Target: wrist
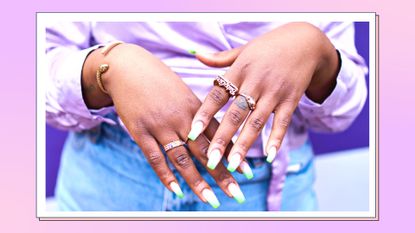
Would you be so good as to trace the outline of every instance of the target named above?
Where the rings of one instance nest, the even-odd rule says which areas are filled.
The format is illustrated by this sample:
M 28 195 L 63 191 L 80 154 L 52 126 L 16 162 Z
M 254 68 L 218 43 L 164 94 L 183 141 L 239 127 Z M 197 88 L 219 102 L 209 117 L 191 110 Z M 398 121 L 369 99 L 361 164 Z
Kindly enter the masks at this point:
M 323 103 L 326 98 L 331 94 L 334 89 L 336 85 L 336 80 L 341 67 L 341 62 L 340 55 L 325 35 L 324 34 L 325 40 L 322 41 L 326 44 L 320 46 L 319 52 L 320 51 L 319 57 L 320 57 L 318 65 L 317 65 L 314 73 L 306 92 L 307 97 L 317 103 Z

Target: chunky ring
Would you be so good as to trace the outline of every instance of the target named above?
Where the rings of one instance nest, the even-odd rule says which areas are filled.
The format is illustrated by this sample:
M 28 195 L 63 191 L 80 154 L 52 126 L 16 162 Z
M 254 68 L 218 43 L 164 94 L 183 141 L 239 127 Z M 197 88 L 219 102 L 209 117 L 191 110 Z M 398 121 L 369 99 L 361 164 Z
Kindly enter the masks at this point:
M 163 146 L 165 151 L 166 152 L 177 147 L 181 146 L 185 144 L 185 142 L 181 140 L 177 140 L 173 141 Z
M 238 88 L 232 83 L 226 79 L 221 75 L 218 75 L 216 79 L 214 81 L 214 85 L 225 88 L 225 89 L 233 98 L 238 92 Z
M 237 94 L 241 96 L 243 96 L 246 101 L 250 110 L 252 111 L 255 110 L 256 106 L 256 102 L 253 97 L 250 96 L 245 94 L 239 93 Z

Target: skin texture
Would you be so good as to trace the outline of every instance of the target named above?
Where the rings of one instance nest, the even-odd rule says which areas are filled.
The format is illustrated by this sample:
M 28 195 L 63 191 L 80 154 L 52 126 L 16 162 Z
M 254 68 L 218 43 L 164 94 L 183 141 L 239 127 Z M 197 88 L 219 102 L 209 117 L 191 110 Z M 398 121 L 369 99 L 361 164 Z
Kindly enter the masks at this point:
M 226 147 L 230 145 L 231 139 L 242 124 L 246 120 L 240 135 L 230 151 L 229 156 L 239 153 L 242 160 L 258 136 L 269 117 L 273 114 L 273 123 L 272 132 L 266 146 L 268 155 L 276 153 L 280 147 L 284 136 L 290 123 L 292 115 L 304 93 L 312 100 L 320 104 L 330 95 L 336 84 L 336 79 L 339 69 L 339 59 L 335 49 L 327 37 L 317 28 L 310 24 L 304 23 L 289 23 L 256 38 L 242 47 L 214 54 L 196 53 L 196 57 L 203 63 L 212 67 L 230 67 L 224 77 L 239 88 L 239 92 L 253 97 L 256 101 L 256 107 L 255 111 L 250 111 L 243 97 L 237 96 L 225 114 L 223 119 L 210 144 L 208 155 L 217 148 L 223 156 Z M 219 111 L 228 101 L 230 96 L 223 87 L 214 86 L 197 112 L 193 122 L 202 121 L 204 126 L 208 125 L 215 113 Z
M 178 76 L 162 62 L 144 49 L 136 45 L 128 44 L 122 44 L 113 48 L 106 57 L 96 50 L 88 56 L 83 67 L 82 78 L 83 95 L 85 102 L 89 108 L 94 109 L 114 105 L 118 114 L 135 141 L 141 148 L 150 164 L 162 182 L 170 191 L 174 191 L 169 184 L 178 181 L 169 168 L 165 157 L 160 149 L 159 145 L 164 145 L 172 141 L 180 139 L 185 141 L 189 132 L 193 116 L 201 105 L 200 101 Z M 203 134 L 194 141 L 189 141 L 188 146 L 191 153 L 182 145 L 167 152 L 168 158 L 186 181 L 197 196 L 204 202 L 209 201 L 202 194 L 203 189 L 211 189 L 196 168 L 191 158 L 192 155 L 203 164 L 207 165 L 207 149 L 219 123 L 213 119 L 209 124 Z M 233 196 L 228 189 L 229 184 L 233 183 L 239 187 L 235 180 L 223 164 L 213 171 L 208 170 L 219 186 L 229 197 Z M 109 95 L 104 94 L 97 86 L 95 76 L 96 71 L 100 64 L 109 64 L 109 70 L 102 75 L 103 84 Z

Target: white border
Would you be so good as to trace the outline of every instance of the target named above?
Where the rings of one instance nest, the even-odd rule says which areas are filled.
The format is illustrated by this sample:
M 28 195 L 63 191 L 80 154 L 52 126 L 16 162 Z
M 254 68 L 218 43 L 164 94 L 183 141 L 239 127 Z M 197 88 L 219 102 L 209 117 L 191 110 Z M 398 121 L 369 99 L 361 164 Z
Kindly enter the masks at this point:
M 375 113 L 376 109 L 375 102 L 376 93 L 375 80 L 376 75 L 375 62 L 375 25 L 376 17 L 375 13 L 37 13 L 37 83 L 37 179 L 37 217 L 42 218 L 94 218 L 98 217 L 107 218 L 218 218 L 226 217 L 231 218 L 237 217 L 250 218 L 356 218 L 376 218 L 376 180 L 375 171 L 376 167 L 375 154 Z M 55 21 L 109 21 L 113 22 L 132 21 L 168 21 L 183 22 L 196 21 L 200 22 L 209 21 L 307 21 L 311 19 L 321 21 L 358 21 L 369 22 L 369 71 L 369 114 L 370 118 L 369 127 L 370 132 L 369 147 L 370 158 L 369 165 L 369 210 L 361 212 L 318 211 L 312 212 L 252 212 L 248 211 L 244 212 L 207 212 L 170 212 L 148 211 L 125 212 L 119 211 L 87 212 L 59 212 L 46 210 L 46 164 L 45 101 L 47 69 L 47 61 L 45 53 L 45 32 L 46 22 Z

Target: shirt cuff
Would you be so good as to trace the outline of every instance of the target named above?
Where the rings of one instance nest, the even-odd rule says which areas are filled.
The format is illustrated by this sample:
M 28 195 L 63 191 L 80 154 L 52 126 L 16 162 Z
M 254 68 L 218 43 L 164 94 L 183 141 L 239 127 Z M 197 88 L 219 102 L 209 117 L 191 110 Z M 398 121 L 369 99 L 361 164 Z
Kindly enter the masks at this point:
M 92 128 L 103 122 L 114 125 L 117 123 L 110 119 L 103 116 L 113 111 L 113 107 L 106 107 L 95 110 L 88 109 L 84 101 L 82 93 L 82 87 L 81 83 L 82 71 L 85 60 L 89 53 L 103 45 L 97 45 L 86 49 L 74 52 L 72 52 L 66 56 L 65 61 L 59 69 L 59 75 L 57 78 L 58 89 L 63 91 L 58 97 L 60 106 L 70 115 L 76 116 L 73 122 L 76 130 L 84 130 Z
M 299 107 L 300 111 L 304 114 L 313 114 L 311 115 L 320 114 L 327 114 L 333 111 L 338 105 L 341 98 L 343 96 L 347 93 L 348 89 L 347 84 L 346 86 L 345 80 L 350 77 L 349 70 L 347 68 L 349 60 L 342 60 L 342 54 L 339 50 L 339 56 L 341 64 L 340 70 L 338 75 L 336 78 L 336 85 L 334 89 L 330 95 L 320 104 L 315 102 L 309 98 L 304 94 L 300 100 Z

